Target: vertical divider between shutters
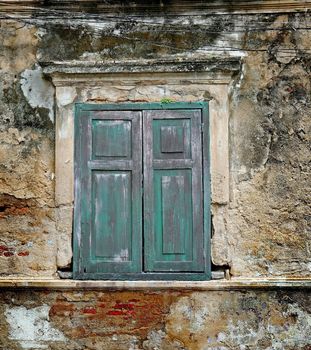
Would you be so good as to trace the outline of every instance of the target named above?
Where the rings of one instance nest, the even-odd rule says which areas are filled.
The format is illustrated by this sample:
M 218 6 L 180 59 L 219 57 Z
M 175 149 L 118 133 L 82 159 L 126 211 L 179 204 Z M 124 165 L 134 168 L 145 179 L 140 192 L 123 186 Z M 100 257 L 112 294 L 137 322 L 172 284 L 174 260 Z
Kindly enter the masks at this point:
M 141 273 L 144 273 L 145 269 L 145 262 L 144 258 L 145 254 L 145 241 L 144 228 L 145 206 L 145 202 L 144 198 L 145 194 L 144 187 L 145 180 L 144 169 L 144 114 L 142 110 L 141 113 L 141 126 L 140 124 L 141 130 L 141 215 L 141 267 Z
M 132 193 L 136 194 L 136 196 L 133 200 L 132 219 L 134 216 L 135 220 L 132 224 L 132 247 L 133 255 L 138 260 L 136 261 L 137 265 L 134 269 L 141 274 L 143 265 L 142 258 L 143 260 L 142 254 L 143 250 L 142 248 L 143 240 L 142 236 L 143 232 L 142 226 L 143 224 L 142 211 L 143 213 L 142 182 L 142 123 L 143 125 L 142 116 L 142 112 L 140 111 L 137 116 L 133 118 L 133 122 L 134 126 L 133 130 L 139 132 L 131 136 L 134 137 L 135 141 L 132 140 L 133 148 L 133 159 L 132 178 L 133 184 L 135 188 L 132 189 Z M 133 237 L 134 232 L 137 232 L 136 242 Z
M 153 185 L 152 164 L 153 160 L 152 147 L 152 118 L 148 112 L 149 111 L 143 111 L 143 146 L 144 152 L 143 161 L 144 183 L 144 224 L 144 266 L 145 272 L 152 270 L 152 267 L 150 262 L 154 261 L 154 254 L 153 215 Z

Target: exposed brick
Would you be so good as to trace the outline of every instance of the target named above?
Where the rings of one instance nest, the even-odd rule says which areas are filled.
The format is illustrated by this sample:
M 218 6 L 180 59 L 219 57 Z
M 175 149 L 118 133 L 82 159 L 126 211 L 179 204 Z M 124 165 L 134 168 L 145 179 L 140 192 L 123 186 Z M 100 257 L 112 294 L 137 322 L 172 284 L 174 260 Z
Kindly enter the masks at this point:
M 11 251 L 5 251 L 3 254 L 3 256 L 8 257 L 10 257 L 14 255 L 15 254 Z
M 83 309 L 82 308 L 82 313 L 87 314 L 93 314 L 93 315 L 97 313 L 97 312 L 96 308 L 92 307 L 87 307 Z
M 76 308 L 73 304 L 65 303 L 59 303 L 52 305 L 52 306 L 50 310 L 50 316 L 72 316 Z
M 29 256 L 30 252 L 29 254 L 29 251 L 22 251 L 17 254 L 19 256 Z

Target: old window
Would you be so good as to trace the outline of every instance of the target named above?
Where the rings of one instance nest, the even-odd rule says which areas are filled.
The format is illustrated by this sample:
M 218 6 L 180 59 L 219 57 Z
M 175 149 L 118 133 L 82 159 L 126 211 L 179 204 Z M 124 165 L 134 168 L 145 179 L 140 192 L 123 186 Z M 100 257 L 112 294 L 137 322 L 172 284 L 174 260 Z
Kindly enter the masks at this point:
M 160 104 L 121 104 L 111 105 L 77 104 L 75 120 L 75 199 L 74 222 L 74 278 L 82 279 L 210 279 L 209 229 L 210 217 L 209 211 L 210 191 L 208 158 L 208 111 L 206 103 L 176 103 Z

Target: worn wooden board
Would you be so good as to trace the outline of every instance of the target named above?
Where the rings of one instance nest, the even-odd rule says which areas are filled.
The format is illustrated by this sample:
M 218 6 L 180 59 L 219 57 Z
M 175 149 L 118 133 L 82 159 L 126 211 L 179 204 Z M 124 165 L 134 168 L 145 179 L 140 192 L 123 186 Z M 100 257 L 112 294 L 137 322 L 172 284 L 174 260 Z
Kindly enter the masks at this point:
M 143 112 L 144 170 L 144 252 L 145 272 L 204 272 L 203 202 L 202 167 L 201 110 L 149 110 Z M 153 160 L 157 161 L 155 169 Z M 165 129 L 165 137 L 162 136 Z
M 107 273 L 138 272 L 142 271 L 142 225 L 141 221 L 142 203 L 141 183 L 142 179 L 142 153 L 141 143 L 142 123 L 141 112 L 129 111 L 93 111 L 82 117 L 79 148 L 77 152 L 77 166 L 80 170 L 81 183 L 80 192 L 80 206 L 76 206 L 78 212 L 81 219 L 81 245 L 75 249 L 82 250 L 83 260 L 83 273 Z
M 206 103 L 185 103 L 163 104 L 117 104 L 111 105 L 77 104 L 75 126 L 75 172 L 74 277 L 80 279 L 180 279 L 185 280 L 195 279 L 202 280 L 210 278 L 209 198 L 209 157 L 208 112 Z M 144 219 L 144 235 L 142 228 L 142 219 Z

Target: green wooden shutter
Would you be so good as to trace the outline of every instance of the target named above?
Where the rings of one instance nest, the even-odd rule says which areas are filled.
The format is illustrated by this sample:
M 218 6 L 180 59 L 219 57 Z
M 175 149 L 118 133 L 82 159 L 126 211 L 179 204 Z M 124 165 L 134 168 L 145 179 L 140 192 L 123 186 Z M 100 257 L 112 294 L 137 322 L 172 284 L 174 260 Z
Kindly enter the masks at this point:
M 76 205 L 75 210 L 76 234 L 79 253 L 76 275 L 80 278 L 108 273 L 113 274 L 141 272 L 142 268 L 142 195 L 141 191 L 142 171 L 142 124 L 141 112 L 133 111 L 107 111 L 81 111 L 76 129 L 76 162 L 75 166 L 76 178 Z
M 143 112 L 144 169 L 144 254 L 145 272 L 203 272 L 205 268 L 204 263 L 204 252 L 205 246 L 203 230 L 203 199 L 202 174 L 201 110 L 151 110 Z
M 202 103 L 165 104 L 119 104 L 111 105 L 77 104 L 75 127 L 75 201 L 74 224 L 74 277 L 82 279 L 210 279 L 209 241 L 210 221 L 209 202 L 210 198 L 208 148 L 208 106 Z

